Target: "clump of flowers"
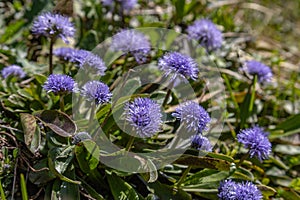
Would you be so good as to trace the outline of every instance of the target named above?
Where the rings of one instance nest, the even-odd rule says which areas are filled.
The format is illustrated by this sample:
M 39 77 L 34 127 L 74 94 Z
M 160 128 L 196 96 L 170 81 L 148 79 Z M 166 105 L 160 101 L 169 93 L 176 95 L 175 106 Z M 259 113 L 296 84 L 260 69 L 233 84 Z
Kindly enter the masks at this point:
M 54 50 L 54 55 L 55 55 L 65 60 L 76 64 L 79 68 L 91 70 L 95 70 L 96 75 L 103 75 L 105 74 L 106 66 L 103 60 L 97 55 L 96 55 L 89 51 L 85 50 L 80 50 L 64 47 L 60 48 L 58 48 Z M 89 72 L 92 73 L 94 72 Z
M 107 85 L 99 81 L 88 81 L 83 87 L 81 94 L 86 97 L 89 101 L 95 101 L 96 104 L 99 105 L 106 103 L 110 101 L 112 95 Z
M 66 43 L 68 43 L 67 37 L 74 37 L 75 33 L 75 28 L 73 24 L 69 21 L 68 17 L 63 16 L 59 14 L 56 14 L 48 12 L 40 15 L 34 20 L 32 29 L 32 33 L 36 35 L 40 35 L 48 37 L 54 39 L 60 38 Z
M 149 137 L 153 135 L 158 132 L 162 123 L 162 116 L 161 112 L 160 107 L 157 103 L 149 98 L 145 98 L 137 97 L 139 98 L 135 98 L 132 102 L 127 103 L 125 106 L 125 119 L 133 129 L 138 137 Z
M 271 79 L 273 75 L 271 70 L 269 66 L 267 66 L 260 62 L 253 60 L 251 61 L 249 61 L 245 62 L 244 67 L 243 66 L 244 71 L 250 74 L 251 75 L 257 75 L 258 79 L 258 82 L 262 83 L 265 82 L 269 82 Z
M 102 4 L 105 6 L 107 6 L 112 7 L 115 1 L 115 3 L 120 3 L 122 8 L 123 9 L 127 11 L 129 11 L 134 8 L 137 3 L 137 0 L 115 0 L 117 1 L 109 0 L 102 0 Z
M 181 121 L 182 124 L 186 126 L 189 131 L 192 131 L 197 133 L 201 133 L 206 129 L 207 125 L 211 120 L 210 116 L 204 108 L 195 102 L 191 101 L 187 101 L 179 105 L 176 109 L 174 113 L 172 113 L 172 116 L 175 117 Z
M 209 51 L 217 49 L 221 47 L 222 46 L 223 38 L 221 31 L 219 30 L 213 22 L 207 19 L 202 19 L 196 21 L 186 29 L 189 36 L 193 39 L 197 40 L 200 44 L 202 46 L 205 48 Z
M 191 137 L 191 147 L 197 149 L 197 150 L 201 150 L 210 152 L 212 151 L 212 147 L 210 142 L 207 137 L 203 136 L 200 134 L 196 134 Z
M 75 49 L 67 47 L 60 47 L 62 48 L 58 48 L 53 51 L 53 54 L 58 57 L 66 61 L 70 61 L 72 57 L 74 51 L 76 51 Z
M 221 182 L 219 187 L 218 190 L 218 196 L 220 199 L 221 200 L 232 200 L 236 199 L 236 195 L 237 183 L 236 183 L 230 179 L 228 179 Z
M 158 60 L 158 67 L 163 71 L 165 76 L 172 75 L 172 80 L 174 80 L 178 78 L 181 79 L 185 80 L 189 78 L 195 80 L 199 77 L 198 76 L 199 71 L 197 63 L 190 57 L 185 55 L 178 52 L 172 52 L 166 54 Z
M 125 54 L 131 53 L 134 57 L 137 62 L 139 63 L 143 63 L 147 60 L 147 56 L 149 55 L 151 48 L 150 42 L 144 34 L 136 31 L 134 30 L 123 30 L 113 36 L 112 40 L 111 49 L 114 51 L 120 51 Z
M 249 149 L 249 153 L 250 157 L 256 157 L 261 161 L 268 158 L 271 152 L 271 144 L 268 138 L 268 133 L 264 131 L 261 127 L 257 126 L 254 126 L 254 127 L 243 130 L 241 130 L 237 136 L 238 142 L 242 143 L 243 144 L 245 148 Z
M 12 66 L 8 66 L 2 69 L 1 74 L 3 78 L 6 78 L 10 76 L 10 75 L 15 76 L 20 78 L 24 78 L 26 75 L 26 74 L 20 66 L 16 65 L 10 65 Z
M 48 92 L 52 92 L 56 95 L 62 95 L 73 92 L 74 91 L 76 86 L 75 82 L 72 77 L 71 77 L 67 75 L 55 74 L 51 74 L 47 79 L 43 86 L 44 89 Z
M 260 191 L 257 187 L 257 186 L 252 183 L 247 181 L 248 182 L 237 183 L 231 180 L 232 179 L 228 179 L 226 180 L 221 182 L 219 187 L 218 190 L 218 196 L 220 199 L 221 200 L 246 200 L 258 200 L 262 199 L 262 195 Z

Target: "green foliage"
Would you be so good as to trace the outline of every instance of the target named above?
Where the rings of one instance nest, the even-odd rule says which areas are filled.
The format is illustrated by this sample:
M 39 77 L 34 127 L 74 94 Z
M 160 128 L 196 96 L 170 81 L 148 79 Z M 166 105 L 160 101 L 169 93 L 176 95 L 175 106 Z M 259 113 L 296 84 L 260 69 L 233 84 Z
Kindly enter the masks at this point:
M 0 199 L 98 199 L 143 199 L 147 200 L 162 199 L 218 199 L 217 194 L 220 181 L 230 178 L 239 181 L 251 181 L 259 188 L 265 199 L 300 199 L 300 142 L 299 138 L 300 128 L 299 46 L 296 42 L 299 34 L 296 24 L 299 23 L 299 4 L 295 1 L 225 1 L 171 0 L 139 1 L 139 7 L 128 12 L 120 10 L 119 3 L 113 8 L 106 7 L 96 0 L 70 1 L 64 2 L 73 4 L 73 13 L 71 17 L 77 31 L 76 36 L 68 46 L 92 51 L 96 47 L 100 56 L 105 55 L 103 59 L 108 66 L 104 76 L 99 79 L 108 85 L 118 98 L 115 102 L 99 106 L 92 114 L 81 108 L 86 102 L 81 98 L 74 104 L 72 94 L 65 95 L 65 112 L 60 111 L 60 98 L 52 93 L 46 93 L 43 87 L 48 75 L 48 40 L 44 37 L 39 38 L 29 33 L 32 23 L 39 13 L 59 8 L 57 2 L 41 0 L 28 2 L 17 0 L 1 2 L 0 31 L 0 71 L 6 66 L 14 64 L 21 65 L 27 75 L 22 80 L 12 76 L 6 78 L 0 77 Z M 122 29 L 153 27 L 175 29 L 166 34 L 160 29 L 139 29 L 148 36 L 152 45 L 161 49 L 152 49 L 147 61 L 152 67 L 148 76 L 156 75 L 160 72 L 155 69 L 157 61 L 169 47 L 179 50 L 186 47 L 175 44 L 180 36 L 195 19 L 209 18 L 222 30 L 225 41 L 221 49 L 214 52 L 194 52 L 203 78 L 217 71 L 221 74 L 218 82 L 224 82 L 224 91 L 214 91 L 207 87 L 207 80 L 193 81 L 189 82 L 199 103 L 211 113 L 221 107 L 227 106 L 220 119 L 214 118 L 212 124 L 207 133 L 215 143 L 212 152 L 208 153 L 189 148 L 178 158 L 158 169 L 156 162 L 171 159 L 177 152 L 170 156 L 167 152 L 157 160 L 148 160 L 139 155 L 130 156 L 116 161 L 121 165 L 147 169 L 146 173 L 134 173 L 124 172 L 105 165 L 101 159 L 127 155 L 126 148 L 136 153 L 151 153 L 164 148 L 176 137 L 175 132 L 180 129 L 179 124 L 171 115 L 178 104 L 189 97 L 178 96 L 178 91 L 185 91 L 187 88 L 176 88 L 168 100 L 164 115 L 165 122 L 160 133 L 148 138 L 136 138 L 132 141 L 125 131 L 125 123 L 116 123 L 122 120 L 125 104 L 136 97 L 148 97 L 162 104 L 167 93 L 166 87 L 155 83 L 141 86 L 143 78 L 131 78 L 123 86 L 121 77 L 138 65 L 131 54 L 125 55 L 104 54 L 105 48 L 98 45 Z M 242 157 L 248 152 L 236 141 L 236 136 L 242 128 L 250 127 L 256 123 L 270 132 L 269 138 L 272 143 L 272 152 L 270 158 L 261 163 L 255 158 Z M 240 71 L 243 61 L 250 59 L 261 60 L 272 68 L 274 76 L 272 82 L 267 84 L 257 83 L 257 76 L 253 78 Z M 67 73 L 74 77 L 78 72 L 76 65 L 54 58 L 54 73 Z M 121 149 L 112 154 L 103 146 L 99 145 L 99 140 L 103 139 Z M 223 103 L 213 99 L 222 92 L 227 96 Z M 76 138 L 79 132 L 87 132 L 92 137 Z M 57 41 L 54 48 L 65 46 L 61 41 Z M 80 116 L 79 120 L 72 117 L 78 111 Z M 103 129 L 99 136 L 97 131 L 99 126 Z

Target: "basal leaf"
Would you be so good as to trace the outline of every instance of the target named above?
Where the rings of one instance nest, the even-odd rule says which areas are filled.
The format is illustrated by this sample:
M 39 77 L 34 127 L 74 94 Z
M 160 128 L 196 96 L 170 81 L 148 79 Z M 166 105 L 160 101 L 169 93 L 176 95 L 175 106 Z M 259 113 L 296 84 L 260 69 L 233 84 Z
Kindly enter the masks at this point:
M 59 135 L 63 137 L 69 137 L 75 134 L 77 129 L 77 127 L 75 123 L 70 117 L 63 113 L 58 111 L 52 110 L 46 110 L 39 113 L 35 116 L 41 121 L 54 132 Z

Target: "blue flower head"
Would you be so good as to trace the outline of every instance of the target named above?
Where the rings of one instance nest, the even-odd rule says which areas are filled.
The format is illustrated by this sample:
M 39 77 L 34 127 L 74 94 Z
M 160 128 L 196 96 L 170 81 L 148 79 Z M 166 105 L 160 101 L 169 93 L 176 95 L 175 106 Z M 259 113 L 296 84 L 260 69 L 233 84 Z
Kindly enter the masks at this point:
M 188 35 L 193 39 L 197 40 L 200 44 L 202 46 L 208 50 L 209 51 L 217 49 L 221 47 L 222 46 L 223 38 L 221 31 L 219 30 L 213 22 L 207 19 L 203 19 L 195 21 L 192 25 L 190 25 L 187 29 Z
M 80 50 L 69 48 L 64 47 L 62 48 L 55 49 L 54 54 L 55 55 L 64 59 L 65 60 L 76 64 L 79 68 L 89 70 L 89 73 L 94 74 L 94 73 L 98 75 L 103 75 L 105 74 L 106 66 L 102 59 L 97 55 L 96 55 L 89 51 L 84 50 Z
M 149 41 L 144 34 L 140 33 L 135 30 L 123 30 L 113 36 L 112 40 L 111 49 L 114 51 L 120 51 L 125 54 L 131 53 L 135 58 L 135 60 L 139 63 L 143 63 L 146 61 L 151 49 L 151 46 Z
M 205 137 L 200 134 L 196 134 L 191 137 L 191 147 L 197 149 L 197 150 L 201 150 L 210 152 L 212 151 L 212 147 L 210 142 L 207 137 Z
M 71 77 L 67 75 L 56 74 L 52 74 L 46 79 L 48 80 L 44 83 L 43 88 L 48 92 L 52 92 L 56 95 L 61 95 L 73 92 L 74 91 L 76 86 L 75 82 Z
M 206 130 L 207 125 L 211 120 L 210 116 L 204 108 L 198 104 L 192 101 L 188 101 L 179 105 L 176 109 L 174 113 L 172 113 L 172 116 L 178 118 L 176 119 L 180 119 L 181 123 L 187 127 L 187 130 L 192 131 L 197 133 L 201 133 L 205 130 Z
M 75 50 L 71 52 L 71 55 L 69 61 L 76 64 L 77 65 L 81 68 L 84 65 L 85 61 L 92 53 L 88 51 L 84 50 Z
M 14 65 L 10 65 L 12 66 L 8 66 L 2 69 L 1 73 L 2 77 L 6 79 L 7 77 L 11 75 L 14 76 L 21 78 L 23 78 L 27 75 L 25 73 L 20 66 Z
M 62 48 L 58 48 L 53 51 L 53 54 L 58 57 L 66 61 L 70 61 L 70 58 L 71 60 L 73 53 L 74 55 L 74 51 L 78 51 L 72 48 L 66 47 L 60 47 Z
M 102 4 L 105 6 L 107 6 L 112 7 L 115 1 L 116 2 L 121 3 L 122 10 L 123 9 L 127 11 L 129 11 L 134 8 L 134 7 L 137 3 L 137 0 L 115 0 L 117 1 L 109 0 L 102 0 Z
M 199 71 L 197 63 L 190 57 L 185 55 L 178 52 L 172 52 L 166 54 L 158 60 L 158 67 L 163 71 L 165 76 L 172 74 L 172 80 L 179 78 L 179 79 L 183 78 L 183 80 L 190 78 L 194 80 L 198 79 L 198 75 Z
M 264 132 L 263 129 L 257 126 L 254 126 L 254 127 L 243 130 L 241 130 L 237 136 L 238 142 L 242 143 L 243 144 L 245 148 L 249 149 L 250 158 L 251 157 L 256 157 L 261 161 L 268 158 L 271 152 L 271 144 L 268 138 L 268 133 Z
M 105 73 L 106 67 L 104 62 L 99 56 L 92 53 L 90 53 L 85 59 L 83 63 L 83 64 L 82 68 L 89 71 L 89 73 L 91 73 L 103 76 Z
M 36 35 L 40 35 L 56 39 L 56 38 L 60 38 L 66 43 L 68 43 L 67 37 L 74 37 L 75 33 L 75 29 L 73 24 L 69 21 L 68 17 L 63 16 L 59 14 L 56 14 L 48 12 L 40 15 L 34 20 L 32 28 L 32 33 Z
M 92 138 L 89 133 L 85 132 L 80 132 L 78 133 L 72 137 L 72 144 L 78 145 L 77 144 L 86 140 L 92 140 Z
M 219 187 L 218 190 L 218 196 L 220 200 L 237 200 L 236 197 L 236 195 L 237 183 L 236 183 L 230 179 L 228 179 L 221 182 Z
M 260 190 L 257 187 L 257 186 L 252 183 L 247 181 L 248 182 L 244 182 L 237 185 L 236 192 L 236 198 L 234 199 L 241 200 L 239 199 L 252 200 L 260 200 L 262 199 L 262 195 Z
M 249 61 L 245 62 L 245 66 L 243 67 L 246 72 L 252 75 L 257 75 L 258 77 L 258 82 L 262 83 L 265 82 L 269 82 L 271 79 L 273 75 L 271 70 L 269 66 L 267 66 L 260 62 L 253 60 L 251 61 Z
M 103 104 L 109 102 L 112 96 L 112 95 L 110 92 L 109 87 L 105 84 L 99 81 L 89 81 L 84 85 L 82 90 L 81 93 L 84 96 L 90 101 L 96 101 L 94 102 L 98 105 Z
M 161 112 L 160 107 L 156 102 L 148 98 L 142 98 L 138 97 L 140 98 L 135 98 L 134 101 L 130 102 L 125 105 L 125 119 L 138 137 L 150 137 L 159 131 L 160 127 L 162 123 L 162 116 Z

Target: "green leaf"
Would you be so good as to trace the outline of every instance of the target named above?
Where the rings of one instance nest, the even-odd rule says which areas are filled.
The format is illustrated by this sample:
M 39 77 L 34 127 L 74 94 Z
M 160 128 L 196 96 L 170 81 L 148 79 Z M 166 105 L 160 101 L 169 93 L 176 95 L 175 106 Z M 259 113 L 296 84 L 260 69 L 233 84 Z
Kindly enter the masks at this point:
M 278 144 L 278 145 L 275 146 L 274 151 L 275 152 L 281 153 L 287 155 L 299 155 L 300 153 L 300 146 L 298 146 Z
M 103 196 L 100 194 L 92 187 L 85 181 L 79 177 L 77 178 L 81 181 L 82 185 L 87 192 L 94 198 L 97 200 L 104 200 Z
M 53 148 L 48 152 L 48 156 L 53 160 L 55 169 L 58 173 L 63 174 L 67 169 L 73 159 L 73 146 L 68 146 L 65 148 Z
M 300 122 L 299 124 L 300 118 L 300 114 L 299 114 L 292 116 L 287 119 L 283 122 L 278 125 L 277 125 L 276 129 L 279 130 L 289 131 L 293 130 L 298 129 L 300 128 Z
M 22 127 L 23 127 L 24 135 L 24 139 L 25 143 L 32 153 L 35 153 L 38 149 L 40 145 L 41 141 L 41 137 L 39 128 L 37 126 L 35 117 L 33 115 L 25 113 L 21 113 L 20 115 Z
M 210 152 L 208 152 L 207 155 L 208 156 L 210 157 L 219 159 L 227 161 L 233 163 L 234 161 L 234 159 L 230 156 L 226 156 L 228 155 L 221 154 Z
M 42 85 L 46 82 L 47 78 L 45 75 L 39 74 L 35 74 L 33 75 L 40 85 Z
M 24 174 L 22 173 L 21 172 L 20 177 L 21 192 L 22 194 L 22 200 L 28 200 L 28 196 L 26 184 L 25 177 L 24 179 Z
M 161 182 L 157 181 L 153 183 L 149 183 L 148 185 L 153 191 L 154 189 L 154 194 L 155 194 L 160 198 L 158 199 L 163 199 L 181 200 L 191 200 L 192 198 L 190 194 L 179 188 L 175 189 L 174 187 L 160 183 Z
M 180 164 L 191 166 L 195 167 L 206 168 L 214 169 L 224 171 L 229 171 L 230 169 L 230 163 L 227 161 L 219 159 L 206 157 L 200 157 L 188 155 L 184 155 L 175 161 L 175 163 Z
M 110 173 L 108 172 L 106 173 L 110 188 L 112 193 L 115 200 L 128 200 L 126 199 L 135 200 L 139 200 L 139 196 L 138 194 L 129 183 L 126 182 L 122 179 L 113 173 Z
M 21 19 L 17 21 L 13 23 L 12 23 L 8 26 L 7 27 L 5 30 L 4 35 L 3 33 L 0 39 L 0 43 L 6 43 L 6 45 L 9 41 L 8 40 L 15 35 L 16 35 L 17 32 L 23 28 L 25 23 L 25 19 Z
M 89 173 L 91 169 L 92 170 L 96 168 L 99 162 L 100 155 L 100 151 L 98 146 L 95 142 L 90 140 L 85 140 L 87 141 L 84 141 L 80 144 L 75 147 L 75 152 L 76 158 L 82 171 L 86 173 Z
M 39 113 L 35 116 L 54 132 L 59 135 L 63 137 L 69 137 L 75 134 L 77 129 L 77 127 L 75 123 L 72 119 L 70 119 L 68 115 L 59 111 L 51 110 L 46 110 Z
M 294 179 L 293 179 L 290 185 L 290 187 L 298 191 L 300 191 L 300 178 L 299 177 Z
M 271 199 L 268 197 L 273 196 L 276 194 L 276 190 L 274 188 L 264 185 L 257 185 L 258 189 L 262 192 L 264 199 Z
M 299 200 L 300 198 L 300 197 L 294 190 L 290 189 L 285 189 L 281 188 L 277 190 L 277 194 L 278 193 L 280 197 L 282 197 L 287 200 Z
M 47 159 L 43 159 L 39 161 L 37 161 L 39 162 L 32 167 L 37 171 L 30 171 L 29 174 L 29 180 L 33 183 L 38 185 L 40 184 L 44 184 L 54 179 L 55 177 L 55 175 L 51 172 L 50 171 L 48 167 L 48 163 Z
M 218 182 L 229 177 L 229 171 L 220 171 L 212 169 L 205 169 L 192 175 L 187 178 L 183 183 L 184 186 L 190 185 L 207 184 L 211 182 Z
M 79 181 L 72 180 L 65 176 L 59 173 L 55 168 L 55 166 L 53 161 L 49 156 L 48 159 L 48 163 L 50 171 L 58 178 L 63 181 L 64 181 L 75 184 L 81 184 L 81 182 Z

